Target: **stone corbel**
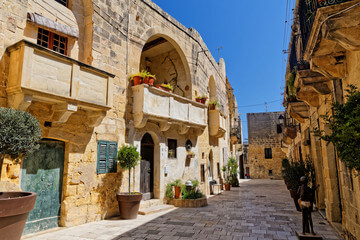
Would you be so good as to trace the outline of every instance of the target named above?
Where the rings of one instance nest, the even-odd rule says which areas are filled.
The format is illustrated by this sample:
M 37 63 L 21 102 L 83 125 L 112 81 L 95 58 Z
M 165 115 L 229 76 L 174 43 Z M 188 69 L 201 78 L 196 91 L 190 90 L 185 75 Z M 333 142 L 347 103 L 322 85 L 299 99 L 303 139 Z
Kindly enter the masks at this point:
M 215 137 L 220 138 L 224 137 L 226 131 L 224 129 L 220 128 L 219 128 L 218 132 Z
M 63 103 L 61 104 L 57 104 L 53 106 L 53 122 L 64 123 L 68 120 L 70 116 L 78 110 L 77 104 L 67 103 Z
M 182 124 L 179 126 L 179 131 L 178 131 L 180 135 L 184 135 L 185 134 L 189 131 L 190 127 L 190 126 Z
M 167 121 L 160 121 L 159 124 L 160 131 L 164 132 L 168 130 L 169 130 L 169 127 L 170 129 L 172 123 Z
M 140 113 L 135 113 L 133 114 L 134 120 L 134 124 L 135 128 L 141 128 L 145 127 L 146 124 L 148 120 L 149 119 L 145 116 L 144 116 L 143 112 L 138 112 Z
M 90 111 L 88 115 L 88 120 L 87 125 L 90 127 L 95 127 L 99 126 L 106 115 L 106 111 Z
M 8 103 L 9 107 L 20 110 L 25 111 L 26 111 L 29 106 L 31 105 L 33 98 L 33 96 L 31 95 L 20 93 L 16 93 L 18 94 L 10 95 L 9 95 L 8 99 Z
M 193 128 L 193 133 L 195 136 L 199 136 L 203 133 L 205 128 Z
M 337 79 L 343 79 L 346 75 L 346 62 L 345 53 L 339 52 L 330 56 L 326 55 L 327 56 L 316 56 L 312 57 L 311 62 L 311 69 L 321 74 L 325 77 L 330 80 Z

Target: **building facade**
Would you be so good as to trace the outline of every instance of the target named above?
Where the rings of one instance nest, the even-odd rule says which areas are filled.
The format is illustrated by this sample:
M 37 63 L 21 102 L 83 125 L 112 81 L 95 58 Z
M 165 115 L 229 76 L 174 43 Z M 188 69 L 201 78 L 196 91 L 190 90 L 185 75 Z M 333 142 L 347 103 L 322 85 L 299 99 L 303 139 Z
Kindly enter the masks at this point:
M 338 157 L 335 147 L 314 135 L 313 131 L 318 129 L 330 134 L 329 127 L 321 116 L 327 114 L 332 115 L 332 103 L 344 103 L 347 89 L 350 84 L 360 88 L 359 73 L 359 62 L 360 50 L 359 46 L 360 16 L 360 1 L 310 1 L 298 0 L 295 7 L 286 78 L 285 104 L 287 115 L 284 139 L 288 145 L 288 157 L 294 161 L 310 159 L 315 167 L 316 183 L 317 187 L 316 196 L 316 207 L 325 213 L 327 219 L 331 222 L 340 223 L 347 239 L 360 239 L 360 225 L 359 221 L 360 209 L 360 183 L 357 170 L 348 168 Z
M 198 32 L 192 28 L 186 28 L 150 0 L 131 1 L 51 0 L 16 0 L 0 2 L 0 106 L 28 111 L 39 119 L 43 134 L 39 151 L 17 163 L 5 159 L 1 179 L 0 190 L 19 190 L 40 192 L 35 210 L 41 206 L 49 211 L 44 215 L 35 216 L 27 225 L 28 233 L 58 226 L 73 226 L 110 217 L 119 214 L 115 197 L 117 192 L 128 190 L 128 173 L 117 166 L 116 159 L 117 149 L 126 143 L 136 146 L 142 157 L 142 162 L 131 174 L 131 190 L 144 192 L 147 199 L 158 199 L 160 203 L 164 199 L 166 184 L 176 179 L 198 179 L 203 193 L 210 194 L 209 180 L 220 180 L 223 163 L 229 155 L 229 139 L 230 125 L 227 93 L 225 63 L 221 58 L 218 64 L 210 53 Z M 134 86 L 128 81 L 129 75 L 144 70 L 156 75 L 155 85 L 169 83 L 174 89 L 173 94 L 145 84 Z M 215 110 L 208 110 L 205 104 L 196 102 L 195 97 L 205 95 L 211 100 L 218 100 L 220 107 Z M 150 168 L 148 176 L 141 175 L 141 165 Z M 45 199 L 45 194 L 53 200 Z M 192 158 L 190 152 L 196 153 Z
M 266 112 L 262 113 L 247 113 L 248 131 L 248 144 L 247 151 L 250 174 L 250 178 L 273 179 L 282 179 L 282 160 L 286 155 L 282 148 L 282 137 L 284 112 Z

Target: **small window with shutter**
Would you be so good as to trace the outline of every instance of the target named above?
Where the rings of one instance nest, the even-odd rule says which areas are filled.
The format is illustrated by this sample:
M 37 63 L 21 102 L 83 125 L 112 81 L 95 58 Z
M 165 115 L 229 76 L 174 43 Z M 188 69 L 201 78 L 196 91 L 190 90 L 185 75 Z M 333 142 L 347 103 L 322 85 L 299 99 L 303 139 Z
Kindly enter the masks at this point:
M 97 174 L 108 173 L 113 173 L 117 171 L 117 158 L 116 160 L 117 154 L 117 142 L 99 140 L 98 143 L 98 153 L 97 170 Z

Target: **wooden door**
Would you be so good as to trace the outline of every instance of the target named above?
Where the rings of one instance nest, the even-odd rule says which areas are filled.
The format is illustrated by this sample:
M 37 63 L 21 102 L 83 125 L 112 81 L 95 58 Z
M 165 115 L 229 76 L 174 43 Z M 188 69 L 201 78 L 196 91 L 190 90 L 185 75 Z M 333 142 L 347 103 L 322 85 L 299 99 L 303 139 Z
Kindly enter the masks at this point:
M 58 227 L 59 217 L 60 219 L 60 210 L 62 191 L 65 144 L 63 142 L 52 140 L 41 140 L 39 149 L 24 159 L 24 160 L 21 172 L 21 190 L 26 191 L 36 192 L 37 196 L 36 203 L 33 211 L 30 212 L 27 221 L 24 231 L 24 234 L 32 233 L 52 228 Z
M 147 199 L 153 198 L 153 194 L 154 172 L 154 144 L 152 138 L 150 134 L 146 133 L 143 138 L 141 142 L 141 169 L 140 186 L 140 190 L 142 194 L 143 192 L 143 200 L 149 200 Z

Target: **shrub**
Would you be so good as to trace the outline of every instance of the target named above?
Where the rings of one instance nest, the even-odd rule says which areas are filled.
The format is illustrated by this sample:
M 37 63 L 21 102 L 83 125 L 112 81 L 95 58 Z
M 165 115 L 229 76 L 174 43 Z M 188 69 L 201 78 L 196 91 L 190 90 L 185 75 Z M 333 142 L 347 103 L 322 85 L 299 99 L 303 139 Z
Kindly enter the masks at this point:
M 360 99 L 360 93 L 355 86 L 349 84 L 349 89 L 347 89 L 346 102 L 345 104 L 335 103 L 332 106 L 334 113 L 332 117 L 327 115 L 322 117 L 328 125 L 331 131 L 331 134 L 324 134 L 324 132 L 319 129 L 314 130 L 315 135 L 328 142 L 329 143 L 333 143 L 336 148 L 339 157 L 349 168 L 354 169 L 360 171 Z
M 4 108 L 0 107 L 0 174 L 3 162 L 6 155 L 13 159 L 17 159 L 25 156 L 30 153 L 39 148 L 38 140 L 40 140 L 41 136 L 41 130 L 39 121 L 33 116 L 30 113 L 22 111 L 9 108 Z
M 131 169 L 136 167 L 135 166 L 137 165 L 141 158 L 139 153 L 134 146 L 122 146 L 118 153 L 117 157 L 120 167 L 125 170 L 129 170 L 129 196 L 131 192 L 130 189 L 130 181 Z

